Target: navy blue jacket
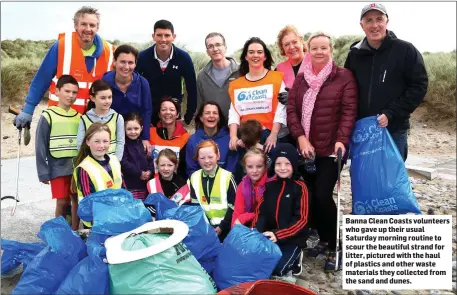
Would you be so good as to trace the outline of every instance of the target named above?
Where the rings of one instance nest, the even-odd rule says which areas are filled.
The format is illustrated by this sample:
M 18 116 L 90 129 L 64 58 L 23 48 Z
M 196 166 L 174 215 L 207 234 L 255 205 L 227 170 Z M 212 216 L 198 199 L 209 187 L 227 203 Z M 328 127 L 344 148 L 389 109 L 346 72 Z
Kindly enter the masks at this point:
M 152 100 L 151 100 L 149 84 L 146 79 L 142 77 L 137 73 L 133 71 L 133 78 L 132 82 L 127 89 L 126 93 L 121 91 L 115 82 L 115 71 L 111 71 L 106 73 L 105 73 L 102 79 L 110 85 L 113 95 L 111 108 L 120 114 L 124 115 L 130 112 L 138 112 L 142 118 L 144 127 L 141 135 L 141 139 L 148 140 L 150 139 L 150 123 L 153 109 L 152 108 Z
M 187 176 L 190 177 L 192 173 L 193 173 L 201 168 L 198 162 L 193 159 L 196 153 L 196 147 L 201 141 L 211 139 L 217 143 L 219 148 L 220 155 L 220 159 L 218 165 L 224 169 L 230 172 L 235 173 L 238 162 L 238 152 L 229 150 L 229 146 L 230 136 L 227 127 L 223 127 L 217 134 L 212 137 L 206 135 L 202 128 L 196 130 L 196 132 L 192 135 L 190 137 L 186 145 L 186 162 L 187 166 L 186 168 Z
M 154 161 L 152 156 L 147 158 L 143 145 L 140 139 L 135 140 L 131 140 L 126 135 L 123 158 L 121 162 L 121 169 L 125 183 L 126 188 L 130 190 L 133 189 L 143 190 L 147 190 L 146 184 L 147 182 L 140 179 L 141 173 L 143 171 L 151 171 L 151 180 L 154 176 Z
M 153 106 L 156 111 L 158 111 L 157 105 L 163 96 L 172 96 L 182 102 L 182 91 L 183 93 L 181 78 L 184 78 L 187 95 L 187 111 L 184 117 L 188 123 L 192 118 L 196 110 L 197 100 L 196 76 L 193 63 L 189 54 L 173 45 L 173 55 L 165 71 L 162 71 L 159 61 L 155 57 L 155 44 L 139 53 L 136 70 L 140 74 L 149 82 Z

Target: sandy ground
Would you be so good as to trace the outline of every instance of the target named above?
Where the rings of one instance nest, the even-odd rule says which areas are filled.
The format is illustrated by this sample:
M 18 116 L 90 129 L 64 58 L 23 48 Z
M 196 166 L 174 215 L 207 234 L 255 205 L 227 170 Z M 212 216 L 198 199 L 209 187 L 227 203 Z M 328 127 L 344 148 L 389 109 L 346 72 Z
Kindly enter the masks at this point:
M 408 142 L 409 146 L 409 154 L 427 157 L 433 157 L 444 161 L 449 158 L 455 158 L 456 152 L 456 123 L 452 120 L 442 120 L 438 123 L 423 119 L 427 111 L 424 107 L 420 107 L 413 114 L 411 121 L 412 126 Z M 1 131 L 1 159 L 16 158 L 18 143 L 17 144 L 18 132 L 16 128 L 12 125 L 13 115 L 8 113 L 4 107 L 1 114 L 1 120 L 2 124 Z M 29 146 L 21 146 L 21 156 L 30 156 L 34 155 L 34 147 L 36 127 L 40 116 L 42 112 L 48 106 L 45 104 L 40 104 L 37 107 L 33 116 L 33 120 L 31 130 L 31 140 Z

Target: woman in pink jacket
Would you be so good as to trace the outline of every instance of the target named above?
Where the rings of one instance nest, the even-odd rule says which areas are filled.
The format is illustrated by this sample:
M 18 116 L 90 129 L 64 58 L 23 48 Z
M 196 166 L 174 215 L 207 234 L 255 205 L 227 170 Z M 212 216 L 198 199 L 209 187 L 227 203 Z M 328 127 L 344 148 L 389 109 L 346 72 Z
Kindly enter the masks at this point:
M 307 50 L 303 36 L 293 25 L 286 25 L 278 34 L 276 44 L 279 49 L 282 56 L 286 56 L 287 60 L 278 64 L 276 70 L 283 73 L 283 79 L 286 86 L 286 90 L 292 88 L 295 78 L 298 74 L 303 72 L 304 66 L 303 59 L 309 59 L 309 57 L 306 53 Z M 278 141 L 286 143 L 290 143 L 295 146 L 296 142 L 291 135 L 287 126 L 283 126 L 279 132 L 278 137 Z M 282 95 L 279 98 L 281 103 L 287 104 L 287 98 Z M 285 98 L 284 101 L 280 99 Z

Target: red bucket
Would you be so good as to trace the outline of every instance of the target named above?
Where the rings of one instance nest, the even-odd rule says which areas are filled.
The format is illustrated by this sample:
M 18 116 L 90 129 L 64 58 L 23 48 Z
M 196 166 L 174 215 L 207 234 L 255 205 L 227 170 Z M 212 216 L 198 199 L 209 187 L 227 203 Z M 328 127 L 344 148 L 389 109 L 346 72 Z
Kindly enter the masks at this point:
M 244 283 L 230 287 L 219 292 L 216 294 L 223 295 L 275 295 L 279 294 L 284 295 L 317 295 L 316 293 L 310 290 L 297 285 L 277 280 L 260 280 L 255 282 L 250 282 Z

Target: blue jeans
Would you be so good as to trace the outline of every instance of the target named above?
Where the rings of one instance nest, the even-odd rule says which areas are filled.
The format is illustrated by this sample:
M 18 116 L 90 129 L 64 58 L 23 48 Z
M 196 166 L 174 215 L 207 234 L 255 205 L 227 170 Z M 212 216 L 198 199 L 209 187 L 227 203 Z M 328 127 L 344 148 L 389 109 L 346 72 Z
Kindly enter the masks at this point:
M 408 137 L 408 130 L 398 130 L 390 134 L 398 149 L 403 159 L 403 161 L 406 161 L 408 153 L 408 145 L 407 141 Z

